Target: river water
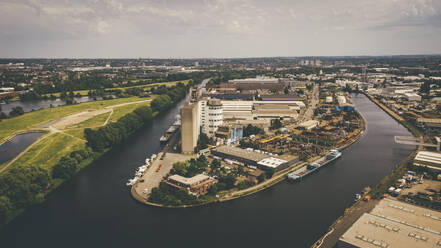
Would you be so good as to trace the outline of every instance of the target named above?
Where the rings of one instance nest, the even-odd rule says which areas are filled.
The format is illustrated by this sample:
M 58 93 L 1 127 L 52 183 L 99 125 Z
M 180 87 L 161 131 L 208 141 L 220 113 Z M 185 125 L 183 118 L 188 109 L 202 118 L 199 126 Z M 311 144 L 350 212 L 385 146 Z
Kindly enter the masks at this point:
M 354 194 L 359 192 L 366 186 L 375 186 L 397 164 L 405 158 L 415 148 L 394 143 L 393 135 L 410 135 L 408 131 L 386 114 L 363 95 L 354 95 L 352 99 L 358 110 L 367 119 L 367 130 L 360 140 L 344 151 L 341 159 L 298 183 L 282 182 L 268 189 L 247 197 L 227 202 L 200 207 L 185 209 L 165 209 L 146 206 L 137 202 L 130 197 L 129 189 L 124 185 L 128 178 L 133 176 L 135 168 L 141 165 L 146 157 L 160 150 L 159 138 L 173 121 L 178 109 L 174 109 L 154 121 L 153 125 L 138 132 L 126 142 L 104 156 L 62 186 L 43 204 L 33 207 L 17 218 L 1 232 L 0 237 L 2 247 L 194 247 L 308 247 L 327 231 L 330 224 L 343 213 L 345 209 L 353 203 Z
M 2 144 L 0 144 L 0 164 L 1 164 L 10 160 L 17 156 L 18 154 L 24 150 L 41 136 L 45 132 L 28 132 L 30 133 L 25 133 L 16 135 L 7 141 Z
M 24 112 L 28 112 L 41 109 L 48 108 L 52 105 L 54 107 L 63 105 L 67 104 L 65 103 L 67 102 L 60 99 L 56 99 L 54 100 L 47 100 L 27 101 L 25 102 L 17 101 L 5 104 L 1 104 L 1 111 L 7 114 L 15 107 L 19 106 L 23 108 Z M 74 98 L 74 100 L 78 103 L 82 103 L 84 102 L 93 101 L 93 98 L 86 96 L 82 96 L 84 97 Z

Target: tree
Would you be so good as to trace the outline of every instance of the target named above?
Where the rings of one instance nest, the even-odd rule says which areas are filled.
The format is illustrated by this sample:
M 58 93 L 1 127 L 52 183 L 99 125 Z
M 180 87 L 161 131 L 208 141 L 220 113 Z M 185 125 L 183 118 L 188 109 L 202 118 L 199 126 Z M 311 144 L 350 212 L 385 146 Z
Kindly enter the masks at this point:
M 221 182 L 225 183 L 227 189 L 229 189 L 233 188 L 236 181 L 236 177 L 234 175 L 230 174 L 221 178 L 220 179 Z
M 265 173 L 264 173 L 266 177 L 267 179 L 268 177 L 268 179 L 272 177 L 275 172 L 275 169 L 273 168 L 266 168 L 265 171 Z
M 426 81 L 420 86 L 420 90 L 418 90 L 422 93 L 427 94 L 425 95 L 430 95 L 430 86 L 431 82 L 430 81 Z
M 266 176 L 265 177 L 265 172 L 262 172 L 257 178 L 258 182 L 260 183 L 264 181 Z
M 61 158 L 59 162 L 53 167 L 52 173 L 52 177 L 54 178 L 58 178 L 67 179 L 74 175 L 77 169 L 78 161 L 73 158 L 66 156 Z
M 40 167 L 32 166 L 26 166 L 20 165 L 14 167 L 10 169 L 0 176 L 0 196 L 5 196 L 9 198 L 14 208 L 22 208 L 30 205 L 36 202 L 40 196 L 40 193 L 47 188 L 50 182 L 50 178 L 46 170 Z
M 24 111 L 22 107 L 18 106 L 17 106 L 13 108 L 12 109 L 9 114 L 10 117 L 14 117 L 16 116 L 23 115 L 24 113 Z
M 215 170 L 221 167 L 221 162 L 217 159 L 213 159 L 211 163 L 211 166 L 210 166 L 212 170 Z
M 0 119 L 6 119 L 7 117 L 7 116 L 4 112 L 0 112 Z
M 13 207 L 11 202 L 9 198 L 5 196 L 0 196 L 0 223 L 4 223 L 8 215 L 12 209 Z
M 154 111 L 162 112 L 162 111 L 166 110 L 171 107 L 173 103 L 171 98 L 167 95 L 161 95 L 157 97 L 151 102 L 151 107 L 153 110 Z
M 208 191 L 208 194 L 213 196 L 217 194 L 219 190 L 217 185 L 215 184 L 211 186 Z
M 247 136 L 258 134 L 262 134 L 264 133 L 263 129 L 260 128 L 256 126 L 254 126 L 250 124 L 248 124 L 243 130 L 243 136 L 245 137 L 249 137 Z
M 281 123 L 280 119 L 272 119 L 271 122 L 271 127 L 269 127 L 273 130 L 278 129 L 282 127 L 282 123 Z
M 209 143 L 210 143 L 210 139 L 208 137 L 205 133 L 201 133 L 198 138 L 197 144 L 196 151 L 199 151 L 207 148 Z

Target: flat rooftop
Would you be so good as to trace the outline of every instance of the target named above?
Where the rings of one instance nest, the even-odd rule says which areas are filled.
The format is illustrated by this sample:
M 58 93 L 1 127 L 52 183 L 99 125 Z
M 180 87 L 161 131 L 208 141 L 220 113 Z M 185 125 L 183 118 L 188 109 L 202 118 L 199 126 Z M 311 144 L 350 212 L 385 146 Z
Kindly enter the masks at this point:
M 236 147 L 228 146 L 222 146 L 217 148 L 213 150 L 224 154 L 249 160 L 256 162 L 256 163 L 271 156 L 267 155 L 253 151 L 248 150 Z
M 363 214 L 342 236 L 339 242 L 350 244 L 356 247 L 376 248 L 381 247 L 419 248 L 428 247 L 441 247 L 441 213 L 436 211 L 416 206 L 402 202 L 385 198 L 379 202 L 371 212 Z
M 272 168 L 276 168 L 281 165 L 287 162 L 288 161 L 272 157 L 268 157 L 258 162 L 258 164 L 264 166 Z
M 437 164 L 441 166 L 441 153 L 425 151 L 422 151 L 418 152 L 414 160 L 418 162 L 426 162 L 433 163 Z
M 188 178 L 178 175 L 173 175 L 168 178 L 170 179 L 180 183 L 187 185 L 191 185 L 200 183 L 202 181 L 209 179 L 209 176 L 201 174 L 199 174 L 189 178 Z

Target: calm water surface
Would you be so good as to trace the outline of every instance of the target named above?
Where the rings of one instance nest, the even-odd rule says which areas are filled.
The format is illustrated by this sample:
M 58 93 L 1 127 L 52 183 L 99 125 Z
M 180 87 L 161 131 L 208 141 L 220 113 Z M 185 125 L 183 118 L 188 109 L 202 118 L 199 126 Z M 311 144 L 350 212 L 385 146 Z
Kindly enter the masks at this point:
M 21 134 L 16 135 L 7 141 L 0 145 L 0 164 L 1 164 L 12 159 L 25 149 L 40 137 L 43 133 L 44 132 L 31 132 L 27 133 Z
M 15 107 L 19 106 L 23 108 L 24 112 L 28 112 L 41 109 L 48 108 L 52 105 L 54 107 L 64 105 L 66 104 L 66 102 L 60 99 L 56 99 L 54 100 L 47 100 L 29 101 L 23 102 L 17 101 L 5 104 L 0 105 L 2 109 L 1 111 L 7 114 Z M 85 97 L 75 98 L 73 99 L 78 103 L 93 101 L 93 100 L 94 99 L 87 96 L 83 96 Z
M 330 166 L 296 184 L 283 182 L 271 188 L 248 197 L 214 205 L 187 209 L 162 209 L 142 205 L 131 198 L 125 183 L 132 176 L 136 167 L 140 166 L 146 157 L 159 151 L 159 138 L 172 122 L 178 110 L 177 108 L 155 120 L 153 125 L 142 130 L 118 147 L 84 170 L 71 180 L 59 188 L 45 203 L 34 207 L 14 220 L 0 235 L 1 247 L 208 247 L 308 247 L 327 231 L 328 226 L 343 213 L 345 209 L 353 203 L 354 194 L 359 192 L 366 186 L 374 186 L 397 164 L 409 154 L 413 148 L 393 143 L 393 135 L 410 135 L 409 132 L 362 95 L 352 97 L 359 112 L 367 119 L 367 132 L 359 141 L 344 151 L 342 158 Z

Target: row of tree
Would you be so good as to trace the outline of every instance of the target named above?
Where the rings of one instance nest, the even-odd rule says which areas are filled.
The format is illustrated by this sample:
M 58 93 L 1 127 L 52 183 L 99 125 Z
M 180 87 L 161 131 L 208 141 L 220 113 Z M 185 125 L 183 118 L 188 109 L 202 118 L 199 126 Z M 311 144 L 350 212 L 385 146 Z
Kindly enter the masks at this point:
M 153 117 L 152 109 L 147 106 L 141 106 L 136 109 L 131 113 L 127 114 L 115 122 L 113 122 L 99 128 L 95 129 L 86 128 L 84 131 L 88 146 L 94 151 L 100 152 L 107 148 L 110 148 L 124 140 L 130 135 L 138 129 L 150 121 Z

